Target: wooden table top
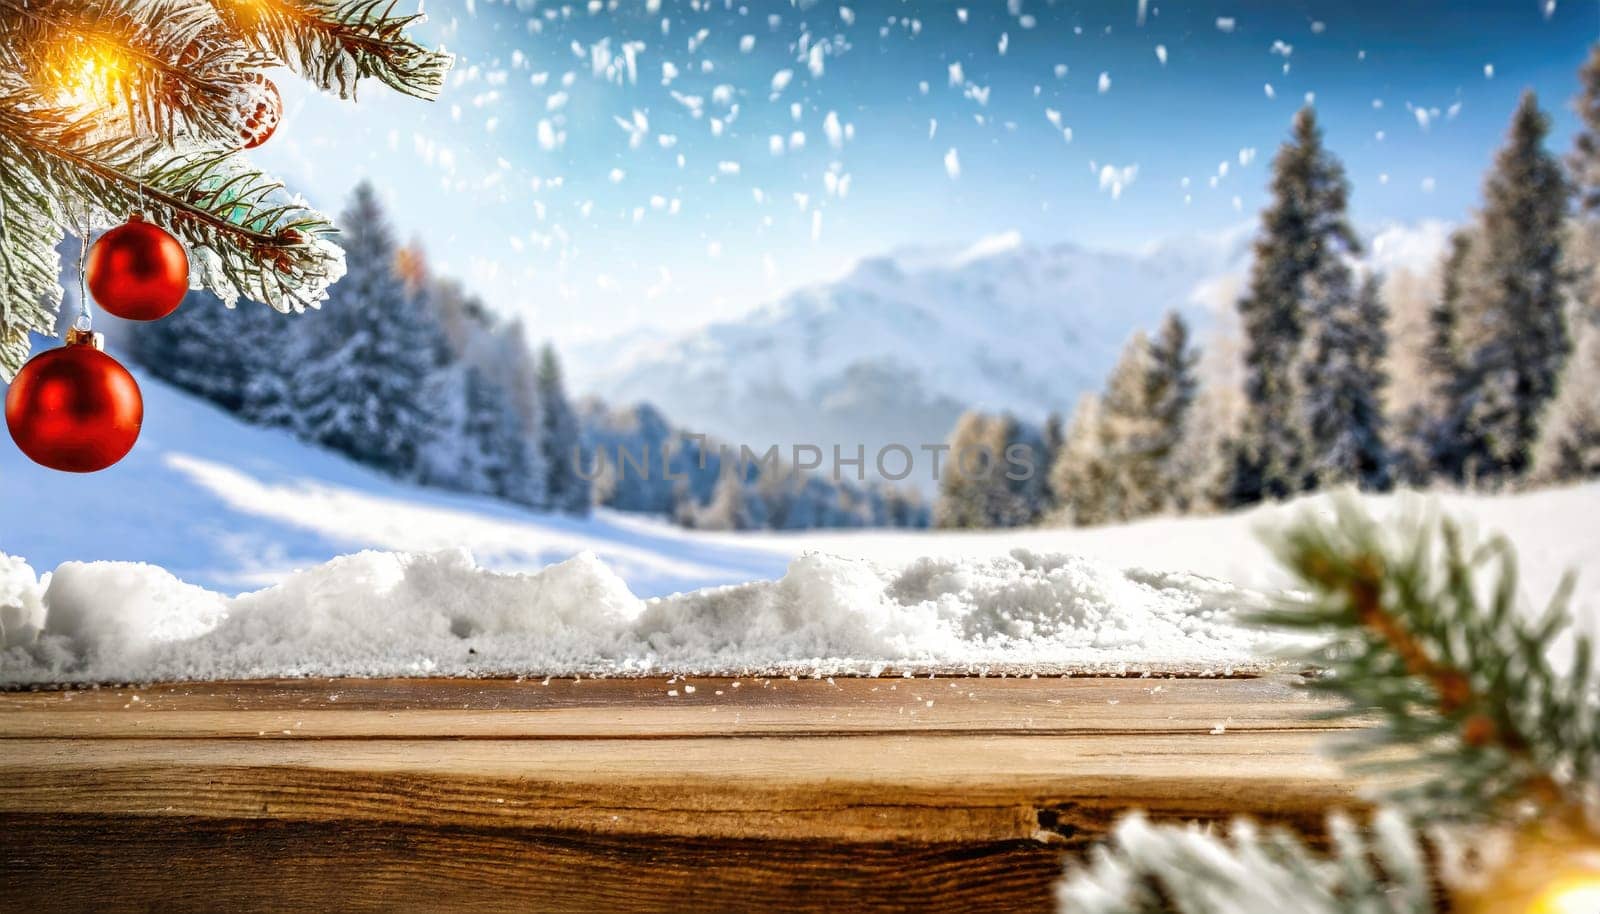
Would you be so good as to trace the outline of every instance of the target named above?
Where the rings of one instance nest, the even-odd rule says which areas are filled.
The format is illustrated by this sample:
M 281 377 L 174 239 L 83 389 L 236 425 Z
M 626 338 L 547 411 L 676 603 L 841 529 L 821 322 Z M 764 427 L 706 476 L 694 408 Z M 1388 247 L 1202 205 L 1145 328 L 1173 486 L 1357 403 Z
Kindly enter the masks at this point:
M 1360 805 L 1352 783 L 1321 750 L 1332 731 L 1353 726 L 1313 718 L 1330 707 L 1288 679 L 1004 678 L 992 677 L 817 679 L 287 680 L 0 693 L 0 851 L 8 865 L 0 883 L 0 910 L 95 910 L 107 891 L 144 910 L 444 910 L 1046 910 L 1062 856 L 1095 840 L 1128 808 L 1143 808 L 1158 816 L 1212 820 L 1246 813 L 1314 831 L 1327 807 Z

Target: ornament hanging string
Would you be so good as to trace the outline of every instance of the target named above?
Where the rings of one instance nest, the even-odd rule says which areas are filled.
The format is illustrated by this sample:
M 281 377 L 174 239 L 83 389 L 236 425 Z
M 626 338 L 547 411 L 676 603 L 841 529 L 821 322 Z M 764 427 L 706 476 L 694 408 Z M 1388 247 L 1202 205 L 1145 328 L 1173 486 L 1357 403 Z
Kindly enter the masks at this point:
M 86 268 L 87 251 L 90 245 L 90 237 L 92 230 L 90 205 L 86 199 L 83 204 L 77 267 L 77 274 L 79 290 L 79 312 L 73 324 L 75 329 L 85 332 L 92 331 L 92 309 L 91 298 L 87 289 Z

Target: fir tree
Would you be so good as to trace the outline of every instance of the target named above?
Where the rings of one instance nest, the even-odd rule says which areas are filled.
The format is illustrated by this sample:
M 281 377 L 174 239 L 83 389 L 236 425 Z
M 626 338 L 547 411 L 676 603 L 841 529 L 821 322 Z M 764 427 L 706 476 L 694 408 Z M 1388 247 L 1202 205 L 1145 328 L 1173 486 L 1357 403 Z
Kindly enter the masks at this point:
M 1461 321 L 1473 247 L 1473 230 L 1461 229 L 1452 234 L 1448 253 L 1441 264 L 1440 293 L 1428 310 L 1428 338 L 1423 353 L 1424 378 L 1428 391 L 1418 410 L 1406 417 L 1407 466 L 1403 472 L 1408 481 L 1419 484 L 1435 478 L 1461 483 L 1467 458 L 1462 425 L 1466 417 L 1467 382 L 1456 329 Z
M 1571 308 L 1575 345 L 1556 394 L 1541 421 L 1540 436 L 1535 448 L 1533 474 L 1539 482 L 1563 482 L 1600 474 L 1600 43 L 1596 43 L 1579 73 L 1581 88 L 1575 105 L 1581 125 L 1568 163 L 1577 202 L 1578 228 L 1576 250 L 1566 251 L 1577 262 L 1572 279 L 1576 287 L 1575 306 Z
M 1049 467 L 1041 461 L 1045 445 L 1038 434 L 1010 414 L 991 416 L 972 410 L 961 417 L 949 440 L 950 450 L 941 471 L 940 496 L 935 508 L 935 523 L 941 527 L 964 528 L 1016 527 L 1032 522 L 1044 513 L 1044 494 Z
M 468 367 L 464 374 L 463 396 L 464 418 L 462 433 L 467 445 L 463 451 L 465 459 L 459 473 L 462 487 L 468 490 L 510 498 L 522 486 L 525 440 L 515 419 L 505 391 L 476 367 Z
M 935 525 L 944 528 L 981 528 L 989 526 L 985 504 L 985 480 L 979 478 L 981 473 L 994 471 L 991 465 L 995 458 L 989 438 L 989 419 L 979 411 L 968 411 L 960 417 L 947 442 L 949 446 L 948 458 L 941 468 L 939 496 L 935 506 Z
M 1580 129 L 1575 138 L 1573 151 L 1569 163 L 1579 214 L 1587 219 L 1600 218 L 1600 43 L 1591 46 L 1589 57 L 1579 70 L 1580 93 L 1574 105 L 1580 121 Z
M 1060 507 L 1061 499 L 1055 489 L 1054 475 L 1053 470 L 1066 443 L 1066 434 L 1065 421 L 1060 412 L 1052 411 L 1047 417 L 1043 434 L 1043 456 L 1040 462 L 1040 471 L 1043 477 L 1042 490 L 1042 513 L 1046 514 L 1054 512 Z
M 474 451 L 476 444 L 468 435 L 467 374 L 472 367 L 459 360 L 450 360 L 433 372 L 426 383 L 425 395 L 432 420 L 429 440 L 420 448 L 415 476 L 424 485 L 440 488 L 483 492 L 483 487 L 474 487 L 468 480 L 468 468 L 475 458 Z
M 542 419 L 542 432 L 539 443 L 547 474 L 547 504 L 550 509 L 579 515 L 588 514 L 591 500 L 589 484 L 579 472 L 580 432 L 576 416 L 566 395 L 559 361 L 553 347 L 547 342 L 540 351 L 537 373 L 537 390 Z
M 1484 204 L 1466 278 L 1471 292 L 1453 329 L 1454 345 L 1462 360 L 1461 432 L 1464 440 L 1464 475 L 1494 485 L 1521 477 L 1530 465 L 1540 417 L 1553 395 L 1570 347 L 1564 312 L 1563 230 L 1568 203 L 1568 185 L 1559 162 L 1544 147 L 1550 124 L 1531 92 L 1525 92 L 1513 117 L 1507 143 L 1498 154 L 1485 186 Z
M 1160 501 L 1163 507 L 1187 510 L 1191 499 L 1189 494 L 1192 484 L 1187 467 L 1181 466 L 1180 448 L 1188 431 L 1188 425 L 1198 390 L 1198 355 L 1191 348 L 1189 326 L 1175 310 L 1167 314 L 1150 345 L 1147 384 L 1147 398 L 1154 427 L 1150 455 L 1159 467 Z
M 396 245 L 374 189 L 365 182 L 358 186 L 344 216 L 348 274 L 333 290 L 325 310 L 306 321 L 314 332 L 305 352 L 306 364 L 295 377 L 294 390 L 303 436 L 388 472 L 403 476 L 418 469 L 418 446 L 430 437 L 431 416 L 428 411 L 428 381 L 437 364 L 439 331 L 428 312 L 408 293 L 394 267 Z
M 1386 383 L 1387 317 L 1376 277 L 1368 277 L 1358 290 L 1352 287 L 1350 272 L 1343 264 L 1328 265 L 1316 284 L 1306 353 L 1300 367 L 1309 450 L 1308 472 L 1313 488 L 1353 484 L 1365 490 L 1386 490 L 1391 483 L 1390 458 L 1385 438 L 1382 392 Z
M 1103 523 L 1110 518 L 1106 494 L 1111 486 L 1106 460 L 1100 397 L 1085 393 L 1076 407 L 1063 445 L 1051 469 L 1051 486 L 1058 499 L 1058 512 L 1066 522 L 1081 526 Z
M 1050 483 L 1068 520 L 1079 525 L 1131 519 L 1188 504 L 1180 492 L 1190 487 L 1178 457 L 1197 389 L 1196 358 L 1189 345 L 1187 324 L 1173 312 L 1164 320 L 1155 340 L 1138 331 L 1128 341 L 1099 398 L 1085 399 L 1074 417 L 1073 426 L 1052 467 Z
M 1104 514 L 1108 520 L 1126 520 L 1154 513 L 1165 500 L 1162 457 L 1171 450 L 1156 415 L 1153 397 L 1157 396 L 1152 346 L 1144 332 L 1138 330 L 1128 341 L 1106 384 L 1100 403 L 1100 454 L 1095 458 L 1105 466 L 1101 473 L 1106 481 L 1100 496 L 1104 503 Z
M 1257 241 L 1248 292 L 1237 304 L 1245 337 L 1245 392 L 1251 406 L 1238 440 L 1227 498 L 1237 504 L 1288 496 L 1304 488 L 1309 457 L 1299 402 L 1297 369 L 1309 315 L 1323 309 L 1311 296 L 1341 270 L 1349 270 L 1342 261 L 1360 248 L 1346 215 L 1348 187 L 1342 166 L 1325 147 L 1312 109 L 1304 108 L 1296 116 L 1291 140 L 1283 145 L 1273 161 L 1272 202 L 1262 214 L 1262 232 Z
M 746 479 L 730 464 L 719 476 L 712 498 L 706 507 L 698 512 L 695 526 L 700 529 L 737 531 L 760 529 L 767 525 L 762 499 L 751 497 Z
M 1579 333 L 1577 345 L 1563 375 L 1559 390 L 1543 418 L 1533 466 L 1533 478 L 1540 483 L 1560 483 L 1600 476 L 1600 325 L 1586 325 Z
M 192 291 L 186 294 L 179 308 L 163 320 L 131 325 L 128 338 L 130 355 L 152 375 L 209 401 L 230 412 L 238 413 L 244 405 L 253 360 L 238 333 L 246 318 L 241 312 L 226 308 L 214 295 L 204 291 Z
M 999 462 L 995 475 L 991 509 L 994 527 L 1014 527 L 1033 523 L 1045 515 L 1049 508 L 1049 461 L 1050 447 L 1045 436 L 1039 429 L 1008 413 L 997 418 L 994 431 Z
M 281 316 L 257 303 L 244 302 L 230 309 L 208 291 L 196 290 L 188 293 L 179 309 L 161 321 L 130 325 L 128 335 L 131 356 L 154 376 L 205 399 L 254 424 L 291 426 L 294 412 L 288 398 L 287 373 L 294 362 L 301 321 Z
M 515 321 L 498 332 L 486 347 L 489 356 L 477 362 L 488 378 L 501 389 L 503 408 L 499 419 L 504 427 L 503 435 L 517 444 L 508 451 L 508 463 L 498 493 L 509 500 L 531 507 L 541 508 L 550 507 L 550 465 L 540 442 L 544 427 L 544 415 L 537 368 L 520 321 Z

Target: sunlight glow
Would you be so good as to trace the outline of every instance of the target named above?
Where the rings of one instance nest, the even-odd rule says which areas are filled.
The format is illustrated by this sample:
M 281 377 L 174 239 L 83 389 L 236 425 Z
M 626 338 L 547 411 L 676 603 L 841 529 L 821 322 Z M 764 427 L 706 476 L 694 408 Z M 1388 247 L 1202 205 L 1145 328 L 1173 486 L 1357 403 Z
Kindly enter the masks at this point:
M 1587 873 L 1582 875 L 1567 877 L 1557 881 L 1536 897 L 1528 909 L 1528 914 L 1595 914 L 1600 911 L 1600 874 Z
M 114 103 L 115 98 L 113 88 L 128 79 L 131 69 L 128 57 L 116 43 L 103 38 L 88 36 L 73 38 L 69 46 L 62 49 L 59 58 L 64 63 L 54 69 L 61 103 L 73 107 L 90 109 Z

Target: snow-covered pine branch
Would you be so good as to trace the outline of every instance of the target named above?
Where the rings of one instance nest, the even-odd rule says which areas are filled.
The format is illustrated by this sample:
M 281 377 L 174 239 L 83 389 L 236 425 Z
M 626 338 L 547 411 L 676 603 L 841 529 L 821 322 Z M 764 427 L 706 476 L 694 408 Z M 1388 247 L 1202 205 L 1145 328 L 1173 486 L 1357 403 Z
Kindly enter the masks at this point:
M 1325 672 L 1312 685 L 1346 698 L 1353 713 L 1379 713 L 1382 722 L 1349 748 L 1370 768 L 1403 771 L 1406 776 L 1388 799 L 1432 820 L 1478 821 L 1533 813 L 1600 822 L 1600 725 L 1591 641 L 1583 634 L 1573 636 L 1570 665 L 1549 656 L 1573 621 L 1568 607 L 1569 577 L 1540 616 L 1531 619 L 1517 605 L 1515 555 L 1503 537 L 1476 544 L 1451 520 L 1416 515 L 1385 525 L 1345 501 L 1332 521 L 1308 515 L 1275 543 L 1281 560 L 1298 578 L 1305 594 L 1259 616 L 1261 622 L 1316 636 L 1319 645 L 1304 658 Z
M 247 92 L 265 66 L 287 65 L 319 86 L 352 98 L 358 81 L 369 76 L 412 96 L 436 96 L 452 58 L 416 44 L 405 32 L 419 17 L 394 14 L 392 2 L 333 3 L 305 0 L 0 0 L 0 344 L 0 378 L 11 378 L 28 354 L 29 333 L 51 334 L 62 299 L 55 246 L 66 233 L 82 236 L 139 212 L 170 230 L 190 247 L 193 281 L 230 302 L 244 296 L 286 312 L 316 305 L 343 272 L 342 256 L 331 240 L 332 224 L 236 158 Z
M 0 96 L 0 160 L 6 203 L 7 260 L 15 257 L 44 262 L 39 246 L 52 249 L 65 232 L 83 233 L 85 226 L 108 226 L 134 210 L 163 225 L 187 243 L 201 282 L 226 300 L 248 297 L 283 311 L 314 305 L 343 271 L 341 251 L 329 240 L 334 227 L 322 214 L 284 197 L 282 185 L 249 167 L 230 153 L 193 146 L 176 151 L 154 136 L 95 140 L 93 129 L 79 120 L 67 120 L 64 109 L 26 110 Z M 60 301 L 56 275 L 37 274 L 29 279 Z M 16 327 L 48 334 L 52 325 Z M 8 302 L 15 307 L 22 296 L 11 292 Z M 8 351 L 0 359 L 1 367 L 14 354 Z M 53 318 L 51 313 L 34 312 L 37 318 Z
M 1302 841 L 1283 830 L 1262 830 L 1246 820 L 1235 823 L 1226 837 L 1197 825 L 1158 825 L 1134 815 L 1120 822 L 1110 843 L 1095 850 L 1087 864 L 1072 864 L 1056 893 L 1061 911 L 1073 914 L 1416 914 L 1432 914 L 1435 908 L 1426 860 L 1414 830 L 1397 814 L 1388 810 L 1375 815 L 1367 830 L 1338 815 L 1328 820 L 1334 848 L 1327 856 L 1308 849 Z
M 1329 819 L 1332 852 L 1319 854 L 1285 831 L 1261 831 L 1248 822 L 1237 823 L 1227 839 L 1196 826 L 1154 825 L 1135 815 L 1120 824 L 1110 844 L 1095 850 L 1086 864 L 1071 864 L 1057 892 L 1062 911 L 1074 914 L 1421 914 L 1435 910 L 1434 879 L 1467 894 L 1496 893 L 1521 877 L 1496 848 L 1512 836 L 1524 844 L 1522 860 L 1562 855 L 1573 847 L 1590 854 L 1600 827 L 1600 698 L 1589 639 L 1580 634 L 1571 641 L 1570 665 L 1551 658 L 1572 620 L 1567 604 L 1571 578 L 1564 580 L 1544 614 L 1531 619 L 1517 606 L 1515 556 L 1504 538 L 1476 544 L 1452 521 L 1418 513 L 1382 524 L 1345 499 L 1330 520 L 1309 511 L 1273 541 L 1278 554 L 1299 585 L 1276 608 L 1254 614 L 1257 623 L 1311 636 L 1314 646 L 1300 656 L 1321 671 L 1311 686 L 1346 699 L 1349 714 L 1378 715 L 1379 721 L 1347 746 L 1361 770 L 1386 772 L 1388 804 L 1364 830 L 1336 815 Z M 1430 855 L 1406 817 L 1430 823 Z M 1479 864 L 1470 875 L 1461 862 L 1470 856 Z
M 395 0 L 353 0 L 339 4 L 330 0 L 210 0 L 210 4 L 231 31 L 260 53 L 289 67 L 322 89 L 336 93 L 342 98 L 354 99 L 359 79 L 373 77 L 398 92 L 427 100 L 437 96 L 454 59 L 449 54 L 420 45 L 406 36 L 406 28 L 422 19 L 421 14 L 394 14 Z

